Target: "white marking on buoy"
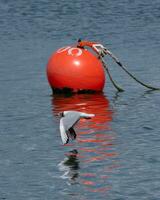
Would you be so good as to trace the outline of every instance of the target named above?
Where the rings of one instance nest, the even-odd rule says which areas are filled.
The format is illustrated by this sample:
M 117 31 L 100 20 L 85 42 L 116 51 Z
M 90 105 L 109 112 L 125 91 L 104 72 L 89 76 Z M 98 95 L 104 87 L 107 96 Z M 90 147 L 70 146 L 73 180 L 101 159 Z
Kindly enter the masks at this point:
M 68 46 L 67 47 L 63 47 L 57 50 L 57 53 L 61 53 L 65 51 L 66 51 L 72 47 Z
M 82 50 L 78 48 L 70 48 L 68 51 L 68 55 L 76 56 L 80 56 L 82 54 Z M 75 51 L 76 49 L 76 53 Z

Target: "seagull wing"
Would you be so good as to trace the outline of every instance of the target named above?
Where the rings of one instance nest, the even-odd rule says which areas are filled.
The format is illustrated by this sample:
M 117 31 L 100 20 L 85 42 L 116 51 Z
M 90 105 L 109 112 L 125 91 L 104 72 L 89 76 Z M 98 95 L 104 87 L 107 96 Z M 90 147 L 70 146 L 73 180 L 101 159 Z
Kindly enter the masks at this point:
M 63 120 L 63 124 L 65 128 L 66 132 L 67 131 L 72 127 L 80 120 L 81 116 L 80 117 L 80 112 L 72 111 L 70 112 L 69 112 L 65 115 L 66 116 L 62 118 Z
M 73 140 L 76 139 L 76 134 L 75 130 L 71 127 L 68 132 L 69 137 Z
M 63 117 L 62 119 L 61 117 L 60 124 L 60 133 L 63 144 L 67 144 L 69 140 L 68 133 L 67 135 L 67 130 L 65 128 L 63 120 L 64 121 Z

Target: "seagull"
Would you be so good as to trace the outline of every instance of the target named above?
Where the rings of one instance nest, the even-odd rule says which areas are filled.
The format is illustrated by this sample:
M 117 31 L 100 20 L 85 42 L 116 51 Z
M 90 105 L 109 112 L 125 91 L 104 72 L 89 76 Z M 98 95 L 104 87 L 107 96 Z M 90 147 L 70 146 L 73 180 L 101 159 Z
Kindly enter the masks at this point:
M 76 139 L 76 133 L 74 129 L 73 128 L 76 123 L 82 118 L 89 119 L 95 116 L 94 114 L 89 114 L 82 112 L 74 111 L 70 110 L 72 111 L 64 111 L 60 113 L 61 118 L 60 121 L 60 131 L 62 142 L 63 144 L 67 144 L 69 142 L 69 138 L 73 139 L 72 140 Z

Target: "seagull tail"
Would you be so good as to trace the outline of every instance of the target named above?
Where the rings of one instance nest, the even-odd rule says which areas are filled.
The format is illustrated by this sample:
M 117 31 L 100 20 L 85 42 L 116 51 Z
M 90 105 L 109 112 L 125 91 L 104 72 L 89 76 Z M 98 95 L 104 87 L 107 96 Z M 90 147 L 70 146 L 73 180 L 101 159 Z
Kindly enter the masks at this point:
M 89 119 L 95 116 L 95 114 L 91 114 L 83 113 L 82 112 L 81 117 L 88 119 Z

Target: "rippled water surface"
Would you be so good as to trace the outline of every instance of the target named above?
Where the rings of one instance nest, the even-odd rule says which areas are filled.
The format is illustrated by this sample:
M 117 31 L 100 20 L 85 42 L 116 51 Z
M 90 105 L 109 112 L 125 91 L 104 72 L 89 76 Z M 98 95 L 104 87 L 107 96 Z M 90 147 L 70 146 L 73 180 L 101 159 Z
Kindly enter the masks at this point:
M 122 62 L 127 65 L 129 70 L 142 80 L 155 86 L 160 86 L 160 1 L 131 0 L 107 1 L 103 0 L 97 1 L 48 0 L 22 1 L 0 0 L 0 7 L 0 199 L 13 200 L 28 200 L 75 199 L 79 200 L 102 199 L 120 200 L 127 199 L 156 200 L 160 199 L 160 96 L 160 92 L 147 90 L 133 81 L 108 58 L 106 59 L 115 80 L 126 90 L 122 93 L 117 93 L 107 78 L 103 94 L 82 94 L 71 96 L 53 95 L 47 81 L 45 71 L 49 56 L 58 48 L 75 43 L 78 38 L 99 41 L 106 46 L 119 57 Z M 58 112 L 71 109 L 97 114 L 90 120 L 83 120 L 76 126 L 77 140 L 72 142 L 65 146 L 62 145 L 59 130 L 59 119 Z

